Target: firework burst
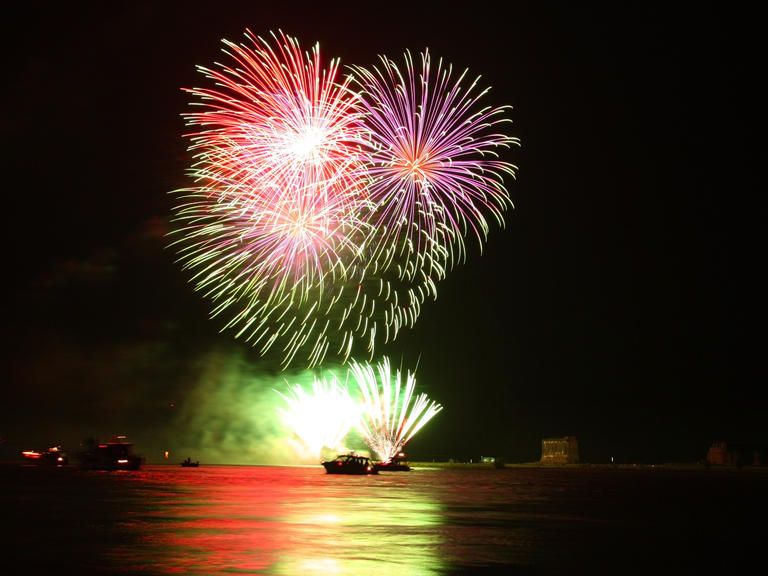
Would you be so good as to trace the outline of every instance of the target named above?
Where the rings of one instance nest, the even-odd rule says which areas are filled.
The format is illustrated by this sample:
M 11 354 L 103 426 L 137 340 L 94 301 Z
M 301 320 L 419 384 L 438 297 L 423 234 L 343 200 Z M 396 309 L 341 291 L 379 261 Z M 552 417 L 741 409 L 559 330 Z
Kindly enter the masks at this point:
M 225 53 L 234 61 L 232 65 L 220 65 L 215 69 L 198 67 L 216 88 L 193 88 L 186 91 L 197 99 L 195 111 L 185 114 L 188 125 L 198 129 L 187 134 L 196 160 L 189 171 L 197 186 L 177 191 L 180 200 L 176 208 L 179 259 L 191 272 L 194 285 L 215 303 L 212 316 L 225 315 L 226 326 L 261 348 L 263 354 L 279 341 L 287 365 L 299 350 L 308 349 L 309 364 L 321 362 L 329 345 L 326 334 L 331 321 L 323 315 L 339 296 L 340 287 L 347 279 L 347 268 L 358 259 L 359 248 L 355 238 L 363 235 L 357 215 L 367 189 L 359 151 L 366 134 L 357 97 L 348 90 L 348 80 L 339 79 L 337 60 L 324 69 L 317 44 L 309 53 L 302 52 L 297 40 L 285 35 L 272 35 L 272 42 L 246 33 L 248 45 L 225 41 Z
M 372 233 L 369 241 L 377 247 L 377 263 L 387 266 L 394 261 L 403 276 L 414 279 L 425 273 L 441 279 L 457 258 L 463 259 L 465 252 L 464 237 L 470 231 L 482 245 L 489 231 L 487 213 L 503 226 L 503 213 L 511 203 L 503 181 L 505 174 L 514 177 L 516 167 L 498 158 L 498 151 L 519 143 L 518 139 L 501 132 L 503 125 L 511 121 L 504 115 L 508 107 L 481 106 L 480 100 L 488 91 L 477 88 L 478 79 L 470 83 L 465 82 L 467 72 L 454 76 L 452 67 L 439 60 L 434 70 L 429 51 L 421 53 L 420 66 L 415 65 L 409 51 L 405 53 L 404 68 L 392 59 L 380 56 L 380 65 L 370 69 L 352 66 L 354 82 L 361 92 L 373 150 L 368 155 L 369 195 L 375 210 L 369 215 Z
M 361 178 L 359 147 L 366 142 L 367 132 L 361 122 L 358 97 L 348 89 L 349 79 L 339 78 L 339 60 L 331 60 L 327 68 L 323 67 L 318 43 L 313 46 L 311 53 L 302 52 L 297 39 L 281 34 L 272 34 L 273 44 L 246 31 L 250 45 L 240 45 L 224 40 L 225 52 L 234 62 L 234 66 L 220 64 L 218 69 L 197 67 L 217 88 L 194 88 L 185 90 L 201 101 L 196 104 L 203 109 L 184 114 L 189 126 L 199 126 L 200 130 L 187 134 L 192 143 L 189 149 L 197 154 L 192 175 L 209 183 L 208 191 L 224 202 L 232 198 L 239 210 L 251 198 L 258 205 L 260 200 L 303 203 L 306 198 L 318 196 L 336 206 L 354 210 L 365 185 Z
M 344 275 L 342 251 L 352 248 L 346 236 L 357 227 L 355 216 L 366 189 L 358 150 L 366 134 L 357 105 L 357 98 L 338 79 L 338 61 L 333 61 L 323 70 L 318 45 L 304 55 L 296 39 L 283 35 L 273 37 L 278 47 L 247 32 L 250 47 L 225 41 L 225 51 L 235 62 L 234 66 L 219 65 L 219 70 L 199 67 L 200 71 L 217 85 L 217 89 L 197 88 L 185 90 L 201 101 L 196 103 L 201 110 L 184 114 L 189 126 L 200 128 L 188 134 L 195 160 L 189 174 L 199 185 L 190 190 L 193 199 L 180 207 L 179 218 L 186 224 L 186 235 L 203 239 L 182 257 L 189 266 L 203 271 L 196 278 L 199 288 L 206 286 L 214 276 L 226 279 L 212 296 L 228 305 L 229 297 L 247 293 L 252 300 L 275 301 L 288 294 L 294 296 L 322 282 L 328 274 Z M 247 269 L 235 265 L 236 274 L 227 273 L 232 266 L 221 267 L 221 257 L 248 261 Z M 223 242 L 211 252 L 209 238 L 215 245 L 220 230 L 224 231 Z
M 357 385 L 361 395 L 362 415 L 359 425 L 360 431 L 371 450 L 377 454 L 381 461 L 388 462 L 394 458 L 423 426 L 442 410 L 442 406 L 434 401 L 430 401 L 424 392 L 414 397 L 414 392 L 416 381 L 414 373 L 407 372 L 404 379 L 400 369 L 392 374 L 389 361 L 386 357 L 374 367 L 369 363 L 362 364 L 352 360 L 350 364 L 350 372 Z
M 189 171 L 197 186 L 177 191 L 175 248 L 196 289 L 214 302 L 211 316 L 224 318 L 224 327 L 259 348 L 262 354 L 278 347 L 286 367 L 298 354 L 309 367 L 320 364 L 329 352 L 345 360 L 355 350 L 373 354 L 376 342 L 394 340 L 401 328 L 413 326 L 425 297 L 436 294 L 434 284 L 429 278 L 419 285 L 372 267 L 367 238 L 371 236 L 370 224 L 359 217 L 372 210 L 367 190 L 368 174 L 361 150 L 370 150 L 370 135 L 363 121 L 360 98 L 349 90 L 350 79 L 339 79 L 337 60 L 324 69 L 317 44 L 310 53 L 302 53 L 297 40 L 281 34 L 270 41 L 247 34 L 248 46 L 225 41 L 225 52 L 235 63 L 200 70 L 216 87 L 187 89 L 197 100 L 195 111 L 184 114 L 189 125 L 197 129 L 188 134 L 196 160 Z
M 224 41 L 228 64 L 197 68 L 214 87 L 185 89 L 193 98 L 193 109 L 185 114 L 194 161 L 188 172 L 195 185 L 177 191 L 175 214 L 178 258 L 197 289 L 213 302 L 212 316 L 264 354 L 277 348 L 286 367 L 296 359 L 311 367 L 321 364 L 329 353 L 344 361 L 364 352 L 372 359 L 376 345 L 394 340 L 402 328 L 414 326 L 425 299 L 437 297 L 436 284 L 464 251 L 464 237 L 470 230 L 482 242 L 488 232 L 487 213 L 499 220 L 510 202 L 501 177 L 514 174 L 515 167 L 496 158 L 496 151 L 518 141 L 495 131 L 505 121 L 503 108 L 479 107 L 477 102 L 484 93 L 463 85 L 465 73 L 454 80 L 451 68 L 439 62 L 433 74 L 429 53 L 422 54 L 420 71 L 407 52 L 404 72 L 389 58 L 370 71 L 354 66 L 352 76 L 341 78 L 337 59 L 324 64 L 317 44 L 305 53 L 295 38 L 279 33 L 265 39 L 247 32 L 244 44 Z

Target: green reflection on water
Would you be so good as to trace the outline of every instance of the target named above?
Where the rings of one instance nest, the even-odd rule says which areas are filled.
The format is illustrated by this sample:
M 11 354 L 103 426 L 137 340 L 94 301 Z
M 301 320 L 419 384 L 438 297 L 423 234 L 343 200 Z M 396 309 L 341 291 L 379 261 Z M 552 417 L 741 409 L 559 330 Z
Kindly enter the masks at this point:
M 297 506 L 283 519 L 286 535 L 290 540 L 289 546 L 281 550 L 273 569 L 277 574 L 393 574 L 429 575 L 438 573 L 444 567 L 439 556 L 442 539 L 439 531 L 434 528 L 440 524 L 440 507 L 421 493 L 404 492 L 396 496 L 380 496 L 327 499 L 315 502 L 305 502 Z

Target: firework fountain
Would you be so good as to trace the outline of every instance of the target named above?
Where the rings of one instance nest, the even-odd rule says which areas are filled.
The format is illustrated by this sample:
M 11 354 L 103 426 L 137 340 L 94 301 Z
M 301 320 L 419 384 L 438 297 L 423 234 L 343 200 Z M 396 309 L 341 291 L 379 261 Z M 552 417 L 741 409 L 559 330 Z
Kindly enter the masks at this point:
M 408 372 L 403 376 L 400 370 L 391 372 L 389 359 L 385 358 L 374 366 L 368 363 L 361 364 L 353 360 L 350 364 L 350 371 L 361 394 L 362 416 L 359 422 L 359 426 L 366 443 L 382 462 L 389 462 L 401 452 L 414 435 L 442 409 L 441 405 L 429 400 L 424 392 L 414 397 L 414 392 L 416 381 L 414 373 Z
M 340 382 L 333 373 L 323 377 L 315 378 L 309 391 L 299 384 L 290 384 L 286 393 L 275 390 L 285 401 L 285 406 L 278 410 L 283 423 L 292 433 L 292 444 L 295 451 L 301 458 L 310 458 L 314 459 L 347 451 L 344 441 L 350 430 L 358 424 L 361 413 L 361 406 L 350 395 L 345 383 Z
M 414 435 L 442 409 L 441 405 L 428 399 L 425 393 L 415 395 L 416 376 L 411 372 L 392 371 L 389 359 L 385 357 L 375 365 L 350 361 L 346 380 L 341 381 L 334 374 L 315 378 L 310 390 L 298 384 L 290 385 L 287 394 L 278 391 L 286 405 L 279 411 L 284 425 L 289 429 L 298 443 L 295 448 L 303 454 L 318 455 L 326 448 L 337 454 L 348 450 L 344 439 L 353 428 L 358 430 L 368 448 L 383 462 L 389 462 L 401 452 Z M 348 380 L 353 382 L 353 393 L 349 389 Z

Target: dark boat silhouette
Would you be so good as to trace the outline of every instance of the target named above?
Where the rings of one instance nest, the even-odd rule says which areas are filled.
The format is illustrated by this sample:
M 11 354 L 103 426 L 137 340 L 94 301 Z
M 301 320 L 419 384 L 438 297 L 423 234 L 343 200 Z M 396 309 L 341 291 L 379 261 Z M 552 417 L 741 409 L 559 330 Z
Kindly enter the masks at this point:
M 390 460 L 391 461 L 378 463 L 374 464 L 377 471 L 410 471 L 411 467 L 406 463 L 402 461 Z
M 411 468 L 405 459 L 404 453 L 401 453 L 387 461 L 376 463 L 375 466 L 378 471 L 410 471 Z
M 369 458 L 352 454 L 338 455 L 335 459 L 327 461 L 323 461 L 322 464 L 328 474 L 370 475 L 371 474 L 378 474 L 378 471 L 373 463 Z
M 199 461 L 191 461 L 191 458 L 188 457 L 188 458 L 181 462 L 181 466 L 184 467 L 199 467 Z
M 118 436 L 110 441 L 98 444 L 89 440 L 87 449 L 79 454 L 80 468 L 88 470 L 139 470 L 143 463 L 143 457 L 133 453 L 133 444 L 126 441 L 124 436 Z
M 68 464 L 68 456 L 61 446 L 52 446 L 45 450 L 38 451 L 34 450 L 26 450 L 21 453 L 27 463 L 39 465 L 56 466 L 64 466 Z

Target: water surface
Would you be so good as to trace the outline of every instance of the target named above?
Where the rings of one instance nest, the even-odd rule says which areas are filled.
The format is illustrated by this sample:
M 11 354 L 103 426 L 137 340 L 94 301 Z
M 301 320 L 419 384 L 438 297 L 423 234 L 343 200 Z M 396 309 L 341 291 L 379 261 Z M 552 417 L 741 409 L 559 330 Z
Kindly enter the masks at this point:
M 520 467 L 471 469 L 426 468 L 368 476 L 326 475 L 321 467 L 202 466 L 198 468 L 148 466 L 136 472 L 104 472 L 7 466 L 0 468 L 4 560 L 10 574 L 50 573 L 64 569 L 83 574 L 358 574 L 397 576 L 439 574 L 595 574 L 693 572 L 720 567 L 727 570 L 765 556 L 759 542 L 765 532 L 748 528 L 753 519 L 766 524 L 767 470 L 700 470 Z

